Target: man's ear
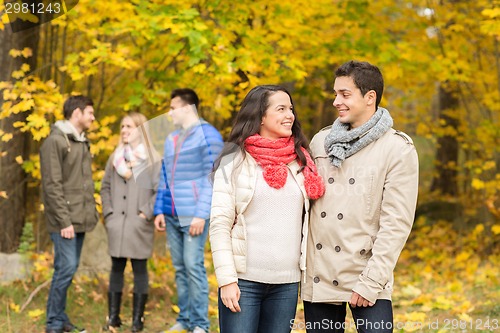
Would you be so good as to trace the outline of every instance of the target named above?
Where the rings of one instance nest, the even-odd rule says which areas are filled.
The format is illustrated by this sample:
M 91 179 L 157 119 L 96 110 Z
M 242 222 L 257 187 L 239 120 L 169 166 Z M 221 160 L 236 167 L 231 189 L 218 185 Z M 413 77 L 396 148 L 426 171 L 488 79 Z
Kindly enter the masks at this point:
M 79 118 L 80 114 L 83 114 L 83 111 L 79 108 L 75 108 L 72 113 L 70 119 L 75 118 L 75 119 Z
M 373 90 L 369 90 L 365 95 L 365 97 L 367 101 L 367 105 L 374 105 L 376 102 L 376 92 Z

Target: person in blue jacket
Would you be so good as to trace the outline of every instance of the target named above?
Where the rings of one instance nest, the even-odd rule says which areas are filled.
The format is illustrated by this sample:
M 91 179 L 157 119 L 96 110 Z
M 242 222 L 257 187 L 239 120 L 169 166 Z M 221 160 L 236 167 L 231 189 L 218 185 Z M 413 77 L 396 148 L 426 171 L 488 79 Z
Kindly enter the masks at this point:
M 167 242 L 175 271 L 175 275 L 178 297 L 179 314 L 175 324 L 169 331 L 191 331 L 195 333 L 209 332 L 208 309 L 208 284 L 204 262 L 204 248 L 207 237 L 212 194 L 212 186 L 209 179 L 213 164 L 223 147 L 223 141 L 219 132 L 210 124 L 198 117 L 197 111 L 199 99 L 195 91 L 188 89 L 177 89 L 172 91 L 169 114 L 173 122 L 179 129 L 174 131 L 166 138 L 164 146 L 164 157 L 154 211 L 157 231 L 167 231 Z

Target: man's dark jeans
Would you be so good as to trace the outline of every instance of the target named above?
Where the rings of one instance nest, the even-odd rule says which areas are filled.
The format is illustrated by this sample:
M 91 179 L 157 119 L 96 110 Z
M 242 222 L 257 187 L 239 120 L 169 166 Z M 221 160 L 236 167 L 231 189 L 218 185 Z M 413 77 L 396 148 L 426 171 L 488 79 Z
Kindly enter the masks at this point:
M 337 305 L 321 303 L 313 303 L 304 301 L 304 310 L 307 332 L 312 333 L 326 332 L 343 333 L 347 324 L 345 323 L 346 311 L 346 305 L 345 301 L 342 305 Z M 393 319 L 392 302 L 389 300 L 379 299 L 372 307 L 350 307 L 355 324 L 358 332 L 363 333 L 389 333 L 393 332 Z
M 85 233 L 75 233 L 75 237 L 71 239 L 62 238 L 60 233 L 51 233 L 51 238 L 54 244 L 54 272 L 47 302 L 46 319 L 46 329 L 62 329 L 64 325 L 70 321 L 65 311 L 66 307 L 67 291 L 69 286 L 71 285 L 72 279 L 77 270 L 79 264 Z

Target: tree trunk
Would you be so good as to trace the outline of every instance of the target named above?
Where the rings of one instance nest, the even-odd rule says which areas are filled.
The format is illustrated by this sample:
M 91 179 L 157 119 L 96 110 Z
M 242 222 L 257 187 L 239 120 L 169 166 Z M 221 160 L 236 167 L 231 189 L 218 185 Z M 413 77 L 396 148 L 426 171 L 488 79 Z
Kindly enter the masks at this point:
M 459 148 L 456 136 L 446 134 L 439 137 L 437 143 L 437 148 L 435 160 L 437 173 L 432 180 L 431 191 L 437 191 L 444 195 L 448 195 L 454 197 L 458 195 L 457 173 Z M 458 99 L 451 89 L 446 89 L 441 85 L 439 89 L 439 115 L 438 119 L 439 123 L 446 127 L 450 127 L 458 132 L 459 122 L 457 116 L 450 116 L 450 110 L 457 110 L 459 102 Z
M 13 134 L 12 140 L 6 142 L 0 141 L 0 191 L 6 191 L 7 198 L 0 197 L 0 231 L 0 252 L 12 253 L 16 251 L 24 223 L 26 207 L 26 196 L 27 188 L 26 175 L 21 167 L 15 160 L 18 155 L 26 159 L 29 151 L 29 137 L 27 133 L 22 133 L 12 125 L 17 121 L 25 121 L 29 112 L 23 112 L 0 119 L 0 129 L 4 132 Z M 0 30 L 0 81 L 10 81 L 12 72 L 19 69 L 22 63 L 28 63 L 32 71 L 35 69 L 37 49 L 39 37 L 39 28 L 37 27 L 13 33 L 10 26 L 6 25 L 4 30 Z M 27 59 L 21 57 L 13 58 L 8 54 L 11 49 L 21 50 L 25 48 L 32 48 L 33 56 Z M 0 109 L 3 104 L 3 94 L 0 94 Z

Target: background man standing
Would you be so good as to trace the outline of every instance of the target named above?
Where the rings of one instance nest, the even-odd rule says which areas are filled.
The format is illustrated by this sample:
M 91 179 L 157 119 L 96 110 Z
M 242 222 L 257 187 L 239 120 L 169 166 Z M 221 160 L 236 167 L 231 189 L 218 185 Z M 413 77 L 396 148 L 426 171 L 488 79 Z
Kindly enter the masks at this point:
M 313 138 L 310 146 L 320 174 L 326 182 L 326 194 L 312 205 L 310 230 L 308 238 L 306 282 L 301 286 L 308 332 L 344 332 L 347 301 L 359 332 L 392 332 L 393 316 L 391 298 L 393 283 L 393 270 L 411 229 L 414 218 L 418 188 L 418 157 L 412 141 L 406 134 L 392 129 L 393 121 L 388 111 L 378 106 L 382 96 L 384 84 L 382 74 L 378 68 L 366 62 L 349 61 L 337 69 L 334 90 L 336 97 L 333 104 L 340 114 L 333 125 L 322 130 Z
M 167 241 L 175 270 L 175 275 L 180 312 L 176 324 L 169 330 L 174 331 L 191 330 L 195 333 L 207 333 L 209 328 L 208 311 L 208 284 L 204 262 L 204 248 L 207 237 L 209 216 L 211 207 L 212 187 L 209 178 L 215 160 L 222 149 L 223 143 L 221 135 L 213 126 L 198 117 L 197 110 L 199 102 L 197 94 L 192 89 L 176 89 L 171 94 L 170 115 L 174 124 L 180 128 L 166 138 L 164 146 L 164 161 L 154 211 L 156 228 L 160 231 L 167 230 Z
M 91 167 L 92 158 L 84 132 L 89 129 L 94 119 L 93 101 L 89 98 L 81 95 L 69 97 L 64 104 L 63 109 L 65 120 L 57 121 L 52 127 L 50 134 L 41 146 L 40 157 L 44 210 L 47 222 L 47 228 L 54 245 L 54 272 L 47 303 L 46 318 L 46 333 L 74 332 L 86 332 L 72 325 L 65 311 L 66 305 L 67 290 L 78 267 L 85 233 L 92 230 L 98 221 L 98 217 L 94 197 L 94 186 Z

